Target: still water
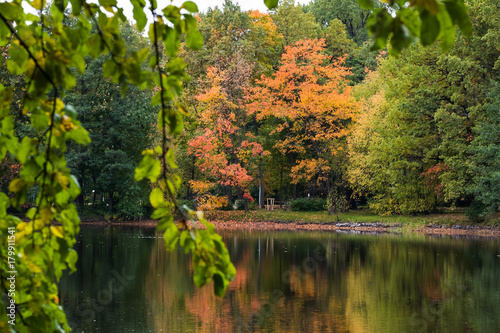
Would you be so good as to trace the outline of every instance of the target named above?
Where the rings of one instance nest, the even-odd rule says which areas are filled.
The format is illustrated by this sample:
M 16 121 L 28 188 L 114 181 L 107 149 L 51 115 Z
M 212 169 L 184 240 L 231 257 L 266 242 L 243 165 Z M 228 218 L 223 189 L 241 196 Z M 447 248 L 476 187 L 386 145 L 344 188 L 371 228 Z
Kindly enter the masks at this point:
M 61 280 L 61 300 L 75 332 L 354 332 L 500 332 L 500 240 L 436 237 L 419 235 L 405 236 L 390 234 L 373 235 L 343 234 L 324 232 L 285 232 L 221 231 L 237 270 L 237 276 L 222 299 L 213 296 L 212 285 L 198 290 L 193 284 L 189 258 L 181 249 L 167 254 L 161 235 L 153 229 L 141 228 L 83 227 L 76 247 L 79 254 L 78 271 Z

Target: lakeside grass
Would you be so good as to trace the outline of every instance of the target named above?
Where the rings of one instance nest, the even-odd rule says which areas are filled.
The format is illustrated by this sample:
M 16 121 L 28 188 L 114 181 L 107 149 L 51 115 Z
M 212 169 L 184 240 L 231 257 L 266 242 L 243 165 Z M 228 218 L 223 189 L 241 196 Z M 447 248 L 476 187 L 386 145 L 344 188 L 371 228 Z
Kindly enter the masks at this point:
M 343 223 L 351 222 L 356 223 L 374 223 L 378 222 L 385 225 L 390 225 L 401 224 L 402 230 L 413 230 L 422 228 L 428 225 L 443 225 L 447 227 L 454 225 L 476 225 L 482 227 L 500 227 L 500 212 L 482 223 L 475 223 L 467 219 L 463 211 L 445 211 L 434 214 L 411 216 L 413 215 L 389 215 L 387 216 L 375 214 L 367 210 L 354 210 L 346 213 L 342 213 L 338 215 L 338 222 Z M 240 211 L 212 211 L 205 214 L 208 219 L 224 221 L 259 222 L 291 222 L 303 224 L 320 223 L 337 223 L 337 216 L 333 214 L 329 215 L 326 211 L 318 212 L 306 212 L 286 211 L 280 210 L 268 211 L 260 209 L 248 212 Z

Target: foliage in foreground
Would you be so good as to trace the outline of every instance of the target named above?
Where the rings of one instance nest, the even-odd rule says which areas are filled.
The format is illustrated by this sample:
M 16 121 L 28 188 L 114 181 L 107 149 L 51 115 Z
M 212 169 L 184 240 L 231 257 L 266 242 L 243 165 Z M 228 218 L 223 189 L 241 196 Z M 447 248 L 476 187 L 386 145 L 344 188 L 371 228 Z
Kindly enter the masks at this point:
M 80 185 L 67 166 L 66 157 L 69 140 L 83 146 L 90 143 L 89 133 L 77 119 L 77 110 L 62 100 L 76 84 L 75 70 L 82 76 L 86 66 L 85 57 L 97 58 L 103 55 L 110 55 L 102 64 L 102 72 L 113 84 L 119 84 L 123 95 L 128 94 L 130 83 L 142 90 L 148 88 L 155 91 L 151 105 L 159 107 L 158 123 L 161 136 L 160 144 L 153 149 L 144 150 L 139 165 L 135 170 L 134 180 L 148 179 L 152 188 L 149 201 L 154 209 L 152 217 L 159 220 L 157 229 L 163 231 L 167 249 L 172 249 L 179 242 L 186 252 L 193 254 L 194 282 L 199 287 L 214 279 L 214 293 L 222 296 L 235 274 L 227 249 L 212 225 L 205 220 L 201 212 L 182 212 L 175 202 L 176 192 L 182 183 L 175 171 L 174 151 L 169 138 L 182 132 L 184 107 L 173 100 L 182 92 L 182 81 L 187 79 L 184 61 L 176 56 L 183 38 L 187 47 L 200 50 L 203 42 L 197 27 L 197 20 L 190 14 L 199 10 L 190 0 L 179 7 L 169 5 L 159 12 L 155 1 L 149 9 L 155 21 L 149 27 L 149 36 L 154 48 L 151 57 L 149 47 L 129 52 L 120 33 L 120 21 L 126 20 L 121 9 L 116 7 L 116 2 L 101 1 L 99 5 L 82 1 L 71 1 L 71 12 L 67 2 L 57 1 L 47 8 L 45 1 L 29 3 L 39 15 L 25 14 L 21 1 L 0 3 L 0 47 L 8 47 L 9 55 L 6 65 L 11 75 L 25 75 L 24 95 L 21 103 L 26 133 L 19 133 L 15 125 L 15 118 L 11 111 L 14 89 L 0 85 L 0 117 L 2 122 L 0 142 L 0 160 L 8 154 L 22 164 L 19 173 L 9 184 L 10 197 L 0 192 L 1 270 L 2 296 L 0 300 L 1 329 L 22 332 L 43 332 L 70 331 L 65 315 L 59 303 L 57 283 L 65 269 L 75 270 L 76 252 L 73 248 L 80 221 L 73 201 L 80 193 Z M 6 212 L 8 207 L 18 208 L 25 203 L 28 191 L 36 185 L 40 189 L 36 198 L 36 205 L 27 212 L 28 223 Z M 147 23 L 145 2 L 132 1 L 138 31 L 142 31 Z M 13 303 L 16 321 L 6 321 L 7 304 Z M 10 292 L 9 273 L 15 270 L 15 294 Z M 178 226 L 173 220 L 173 209 L 181 213 L 182 219 Z M 187 222 L 198 220 L 206 227 L 200 230 Z M 15 246 L 7 246 L 7 235 L 15 237 Z M 142 66 L 148 60 L 150 69 Z M 164 63 L 163 49 L 168 57 Z

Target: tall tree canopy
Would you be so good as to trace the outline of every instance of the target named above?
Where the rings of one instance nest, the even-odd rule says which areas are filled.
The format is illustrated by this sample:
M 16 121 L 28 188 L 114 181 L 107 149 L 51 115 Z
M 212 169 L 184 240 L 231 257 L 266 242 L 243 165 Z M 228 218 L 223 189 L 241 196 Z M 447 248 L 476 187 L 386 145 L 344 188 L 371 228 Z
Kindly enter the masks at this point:
M 150 102 L 152 95 L 150 90 L 141 91 L 136 87 L 130 87 L 126 96 L 121 95 L 119 84 L 113 83 L 103 77 L 102 66 L 107 57 L 102 56 L 95 59 L 86 56 L 86 69 L 84 73 L 76 76 L 76 86 L 64 97 L 65 102 L 74 106 L 79 112 L 79 117 L 84 127 L 90 132 L 91 143 L 84 148 L 69 144 L 68 163 L 78 180 L 82 190 L 77 204 L 90 203 L 94 206 L 100 204 L 96 199 L 97 194 L 101 197 L 106 194 L 110 214 L 117 213 L 122 218 L 143 216 L 145 212 L 142 202 L 148 202 L 149 188 L 146 182 L 137 183 L 134 179 L 134 169 L 142 158 L 142 151 L 152 146 L 157 135 L 156 124 L 157 108 L 151 107 Z M 120 32 L 130 53 L 150 48 L 148 41 L 127 22 L 120 25 Z
M 321 39 L 299 41 L 292 46 L 288 47 L 282 57 L 281 65 L 275 74 L 270 77 L 264 77 L 258 82 L 259 86 L 251 91 L 249 109 L 259 122 L 269 118 L 276 118 L 280 120 L 276 128 L 269 134 L 285 132 L 285 137 L 276 143 L 275 147 L 283 154 L 293 159 L 291 174 L 293 183 L 297 183 L 303 179 L 307 181 L 315 178 L 319 187 L 325 185 L 328 190 L 331 185 L 330 173 L 332 168 L 331 157 L 343 148 L 339 143 L 348 133 L 350 123 L 357 105 L 350 96 L 350 88 L 346 84 L 346 76 L 350 73 L 342 64 L 343 58 L 330 62 L 329 58 L 325 53 L 325 42 Z
M 470 214 L 480 219 L 498 207 L 498 197 L 495 185 L 486 179 L 496 179 L 495 140 L 485 132 L 486 128 L 493 133 L 497 133 L 496 105 L 496 87 L 498 83 L 498 65 L 500 50 L 497 42 L 490 42 L 498 39 L 498 12 L 493 2 L 482 4 L 471 1 L 469 5 L 473 26 L 473 33 L 470 39 L 461 36 L 448 53 L 444 54 L 435 45 L 426 48 L 415 46 L 402 53 L 398 59 L 392 58 L 383 61 L 378 73 L 360 87 L 367 98 L 366 114 L 361 117 L 351 141 L 353 167 L 350 172 L 353 186 L 368 186 L 376 198 L 372 206 L 381 212 L 395 212 L 412 213 L 432 210 L 438 202 L 465 204 L 473 201 Z M 485 161 L 486 156 L 492 158 L 489 163 Z
M 345 26 L 349 35 L 356 43 L 361 44 L 368 39 L 366 24 L 371 11 L 369 10 L 361 8 L 356 0 L 314 0 L 308 5 L 304 7 L 304 10 L 313 14 L 319 24 L 323 27 L 330 26 L 332 21 L 336 19 L 341 21 Z
M 314 16 L 310 13 L 306 13 L 302 10 L 302 6 L 300 4 L 296 4 L 294 0 L 283 0 L 274 10 L 271 15 L 279 31 L 283 36 L 283 45 L 288 46 L 294 44 L 299 40 L 308 39 L 313 39 L 318 37 L 318 31 Z

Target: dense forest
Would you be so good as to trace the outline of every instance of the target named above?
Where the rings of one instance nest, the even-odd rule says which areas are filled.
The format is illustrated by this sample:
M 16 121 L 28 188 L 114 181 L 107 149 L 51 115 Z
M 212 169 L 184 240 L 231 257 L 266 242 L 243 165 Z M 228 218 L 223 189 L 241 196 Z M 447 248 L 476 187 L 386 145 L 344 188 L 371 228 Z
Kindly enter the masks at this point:
M 457 29 L 457 38 L 448 53 L 442 53 L 439 43 L 425 47 L 417 43 L 396 57 L 389 57 L 387 50 L 374 52 L 365 27 L 370 11 L 360 8 L 356 0 L 316 0 L 305 6 L 287 0 L 268 13 L 242 11 L 238 4 L 229 1 L 196 16 L 204 42 L 201 52 L 181 46 L 180 55 L 187 64 L 186 71 L 191 78 L 183 81 L 184 90 L 180 100 L 185 116 L 182 134 L 174 138 L 176 160 L 183 183 L 178 194 L 181 203 L 204 209 L 251 209 L 265 204 L 265 198 L 272 197 L 282 204 L 305 198 L 327 202 L 347 201 L 349 206 L 363 205 L 380 214 L 409 214 L 433 212 L 439 207 L 463 206 L 471 219 L 480 220 L 495 212 L 500 203 L 500 14 L 498 1 L 466 1 L 473 29 L 471 38 L 465 38 Z M 123 219 L 145 217 L 151 214 L 149 183 L 134 181 L 134 170 L 143 157 L 142 152 L 157 145 L 161 136 L 157 123 L 158 107 L 152 107 L 150 101 L 155 91 L 130 86 L 123 96 L 124 84 L 106 77 L 110 66 L 105 66 L 110 55 L 84 59 L 82 75 L 75 71 L 76 84 L 63 99 L 78 110 L 79 122 L 89 131 L 91 142 L 86 148 L 68 142 L 66 158 L 83 191 L 76 200 L 81 216 L 96 215 Z M 120 32 L 130 53 L 155 46 L 130 23 L 121 23 Z M 7 70 L 7 46 L 3 51 L 3 64 L 0 74 L 2 84 L 17 87 L 14 97 L 21 106 L 23 76 L 11 76 Z M 5 191 L 20 169 L 18 163 L 7 156 L 1 163 L 1 188 Z M 16 131 L 24 133 L 26 120 L 20 106 L 16 118 Z M 35 203 L 36 187 L 27 196 L 26 208 Z M 144 67 L 150 59 L 144 54 Z
M 336 211 L 362 206 L 378 214 L 426 214 L 445 208 L 466 207 L 466 214 L 472 221 L 482 221 L 496 212 L 500 203 L 500 2 L 492 0 L 397 1 L 358 0 L 316 0 L 305 6 L 284 0 L 265 0 L 270 12 L 244 11 L 232 1 L 200 13 L 192 0 L 159 8 L 157 1 L 130 0 L 134 15 L 128 18 L 116 0 L 24 1 L 0 2 L 0 188 L 0 278 L 2 286 L 0 301 L 0 330 L 44 332 L 70 331 L 61 303 L 58 284 L 65 271 L 75 272 L 78 256 L 75 246 L 80 229 L 80 217 L 104 220 L 153 219 L 168 251 L 180 246 L 191 257 L 193 282 L 198 288 L 212 281 L 214 295 L 222 296 L 237 275 L 227 246 L 202 211 L 255 209 L 271 197 L 292 208 Z

